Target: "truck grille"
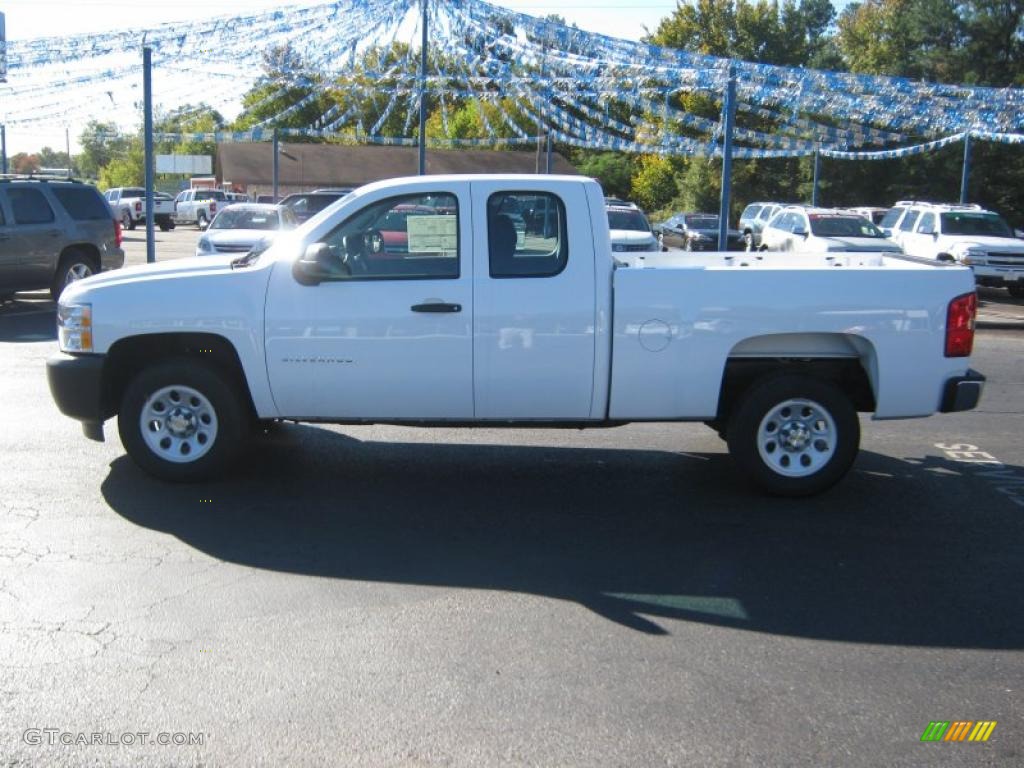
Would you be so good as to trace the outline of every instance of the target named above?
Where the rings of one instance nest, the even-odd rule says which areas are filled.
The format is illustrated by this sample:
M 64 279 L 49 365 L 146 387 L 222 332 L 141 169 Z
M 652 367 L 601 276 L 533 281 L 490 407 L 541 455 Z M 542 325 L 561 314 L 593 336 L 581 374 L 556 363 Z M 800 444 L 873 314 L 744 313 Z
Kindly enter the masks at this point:
M 989 264 L 997 266 L 1024 266 L 1024 252 L 1019 253 L 989 252 L 987 255 Z
M 646 243 L 644 244 L 626 244 L 622 246 L 624 251 L 631 252 L 636 252 L 651 251 L 651 245 Z
M 231 253 L 248 252 L 252 247 L 248 245 L 215 245 L 215 251 L 222 253 Z

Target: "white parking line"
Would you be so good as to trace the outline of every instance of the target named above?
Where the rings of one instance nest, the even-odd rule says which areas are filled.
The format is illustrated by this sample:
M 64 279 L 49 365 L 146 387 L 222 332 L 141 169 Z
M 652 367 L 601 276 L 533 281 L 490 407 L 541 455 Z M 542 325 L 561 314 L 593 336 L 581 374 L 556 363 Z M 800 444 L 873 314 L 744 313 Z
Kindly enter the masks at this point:
M 1020 507 L 1024 507 L 1024 475 L 1015 468 L 1009 467 L 990 453 L 982 450 L 977 446 L 964 443 L 956 443 L 949 445 L 936 442 L 935 447 L 943 451 L 947 459 L 961 464 L 974 465 L 971 474 L 984 479 L 998 492 L 1006 495 L 1011 502 Z

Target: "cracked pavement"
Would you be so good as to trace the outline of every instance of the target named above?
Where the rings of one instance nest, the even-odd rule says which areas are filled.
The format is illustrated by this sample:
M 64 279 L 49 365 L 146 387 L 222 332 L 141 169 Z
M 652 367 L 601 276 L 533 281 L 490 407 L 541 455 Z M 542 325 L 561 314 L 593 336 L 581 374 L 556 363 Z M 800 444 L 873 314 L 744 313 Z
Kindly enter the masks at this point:
M 1020 765 L 1024 758 L 1024 720 L 1020 696 L 1024 641 L 1024 441 L 1024 334 L 1005 330 L 980 333 L 975 366 L 991 379 L 980 411 L 918 421 L 864 424 L 864 451 L 851 477 L 831 493 L 801 503 L 761 498 L 742 489 L 717 437 L 700 425 L 641 425 L 596 432 L 431 430 L 286 426 L 256 445 L 236 475 L 203 487 L 168 486 L 145 477 L 126 459 L 111 423 L 106 444 L 91 443 L 50 402 L 42 364 L 56 343 L 6 332 L 0 308 L 0 402 L 5 416 L 0 447 L 0 766 L 266 765 Z M 77 733 L 202 733 L 202 745 L 32 745 L 23 736 L 30 727 Z M 921 744 L 920 733 L 934 719 L 991 719 L 999 722 L 988 744 Z M 951 461 L 936 444 L 972 444 L 1003 462 L 987 469 Z

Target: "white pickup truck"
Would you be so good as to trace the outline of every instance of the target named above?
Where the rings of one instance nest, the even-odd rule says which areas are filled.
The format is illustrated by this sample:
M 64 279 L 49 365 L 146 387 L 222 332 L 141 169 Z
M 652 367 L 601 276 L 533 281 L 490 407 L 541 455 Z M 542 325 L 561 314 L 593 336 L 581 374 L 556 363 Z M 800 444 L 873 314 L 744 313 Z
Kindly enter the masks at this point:
M 123 229 L 132 230 L 138 225 L 145 222 L 146 210 L 145 197 L 146 193 L 144 188 L 111 188 L 105 193 L 105 197 L 117 219 L 121 222 Z M 168 195 L 161 193 L 154 193 L 154 222 L 163 232 L 174 228 L 173 216 L 175 211 L 174 202 Z
M 847 473 L 859 448 L 859 410 L 887 420 L 974 408 L 985 379 L 969 368 L 976 304 L 972 273 L 962 266 L 882 254 L 633 254 L 613 259 L 602 189 L 589 178 L 536 176 L 431 176 L 392 180 L 364 186 L 274 242 L 270 249 L 236 258 L 209 256 L 125 269 L 72 283 L 60 298 L 58 325 L 61 352 L 47 361 L 50 389 L 62 413 L 82 421 L 87 437 L 103 440 L 102 422 L 117 414 L 120 437 L 130 456 L 148 472 L 168 480 L 193 481 L 216 476 L 237 456 L 251 427 L 267 420 L 448 426 L 610 427 L 633 421 L 702 421 L 721 433 L 744 477 L 773 494 L 804 495 L 824 490 Z M 521 236 L 504 210 L 541 206 L 551 211 L 551 227 Z

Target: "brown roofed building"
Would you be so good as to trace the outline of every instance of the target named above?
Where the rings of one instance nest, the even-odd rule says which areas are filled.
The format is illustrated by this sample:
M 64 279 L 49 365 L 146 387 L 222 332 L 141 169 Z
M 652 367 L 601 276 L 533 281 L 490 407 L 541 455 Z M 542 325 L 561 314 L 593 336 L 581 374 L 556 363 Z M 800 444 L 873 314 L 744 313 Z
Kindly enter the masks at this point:
M 325 187 L 352 188 L 383 179 L 417 175 L 419 150 L 415 147 L 385 146 L 351 146 L 316 144 L 281 143 L 279 151 L 279 195 Z M 537 171 L 537 152 L 481 150 L 427 150 L 427 174 L 533 173 Z M 222 143 L 217 146 L 218 168 L 221 182 L 245 189 L 250 194 L 268 194 L 272 191 L 273 159 L 271 142 L 255 143 Z M 551 173 L 576 174 L 577 170 L 561 155 L 553 153 Z M 542 155 L 540 160 L 542 173 L 546 160 Z

